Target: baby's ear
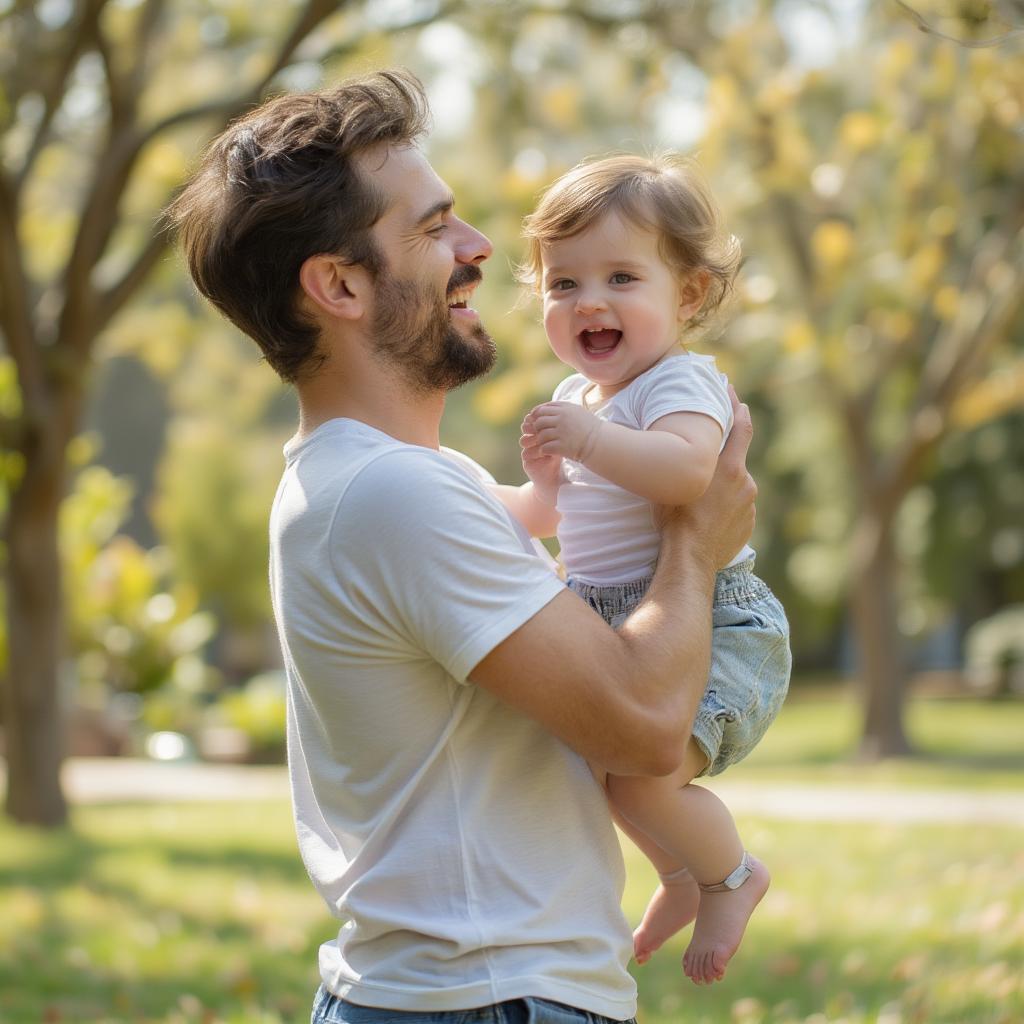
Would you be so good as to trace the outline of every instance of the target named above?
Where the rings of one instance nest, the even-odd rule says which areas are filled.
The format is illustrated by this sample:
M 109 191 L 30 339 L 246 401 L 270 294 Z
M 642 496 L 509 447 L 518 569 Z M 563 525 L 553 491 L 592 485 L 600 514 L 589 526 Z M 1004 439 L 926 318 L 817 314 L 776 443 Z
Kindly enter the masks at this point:
M 685 322 L 692 318 L 702 307 L 707 297 L 710 281 L 710 273 L 706 270 L 700 269 L 693 272 L 683 279 L 680 286 L 680 300 L 678 312 L 678 321 Z

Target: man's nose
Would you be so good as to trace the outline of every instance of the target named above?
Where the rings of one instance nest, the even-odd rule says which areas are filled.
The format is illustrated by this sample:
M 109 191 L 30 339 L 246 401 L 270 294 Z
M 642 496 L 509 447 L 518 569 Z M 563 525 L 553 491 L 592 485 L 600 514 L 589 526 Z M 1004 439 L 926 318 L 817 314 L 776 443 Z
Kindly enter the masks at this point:
M 458 261 L 465 264 L 478 264 L 489 258 L 493 251 L 493 246 L 487 237 L 466 222 L 459 221 L 461 232 L 455 252 Z

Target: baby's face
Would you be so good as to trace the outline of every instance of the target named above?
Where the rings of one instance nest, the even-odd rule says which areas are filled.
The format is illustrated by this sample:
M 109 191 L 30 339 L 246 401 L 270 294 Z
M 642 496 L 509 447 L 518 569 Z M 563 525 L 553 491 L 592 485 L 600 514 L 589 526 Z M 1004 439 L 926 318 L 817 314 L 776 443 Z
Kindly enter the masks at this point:
M 603 397 L 616 393 L 666 355 L 678 342 L 680 323 L 694 312 L 685 304 L 677 274 L 662 260 L 655 232 L 638 226 L 615 212 L 609 212 L 577 235 L 545 245 L 542 250 L 543 266 L 542 288 L 545 330 L 555 355 L 599 386 Z

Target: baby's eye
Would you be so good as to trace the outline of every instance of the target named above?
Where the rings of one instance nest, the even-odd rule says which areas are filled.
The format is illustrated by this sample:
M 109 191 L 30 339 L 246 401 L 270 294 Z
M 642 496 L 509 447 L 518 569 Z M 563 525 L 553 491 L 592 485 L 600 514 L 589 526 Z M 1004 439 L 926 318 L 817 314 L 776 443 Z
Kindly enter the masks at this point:
M 575 283 L 572 279 L 564 278 L 554 280 L 549 286 L 550 291 L 563 291 L 568 290 L 575 286 Z
M 616 284 L 627 284 L 635 279 L 633 275 L 626 272 L 617 272 L 611 276 L 611 283 Z

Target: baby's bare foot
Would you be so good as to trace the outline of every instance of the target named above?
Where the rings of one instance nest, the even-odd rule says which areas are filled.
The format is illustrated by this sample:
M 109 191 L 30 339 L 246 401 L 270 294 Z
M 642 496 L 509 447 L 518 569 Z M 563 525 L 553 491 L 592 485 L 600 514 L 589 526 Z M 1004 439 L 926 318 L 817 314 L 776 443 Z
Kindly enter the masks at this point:
M 689 874 L 682 877 L 662 881 L 651 900 L 640 924 L 634 932 L 634 958 L 638 964 L 645 964 L 654 952 L 666 941 L 693 921 L 697 914 L 700 894 L 695 880 Z
M 727 963 L 736 952 L 751 914 L 769 887 L 770 877 L 768 869 L 758 860 L 750 855 L 748 859 L 752 873 L 738 889 L 716 892 L 701 891 L 699 906 L 693 937 L 683 959 L 684 972 L 696 983 L 710 983 L 723 977 Z

